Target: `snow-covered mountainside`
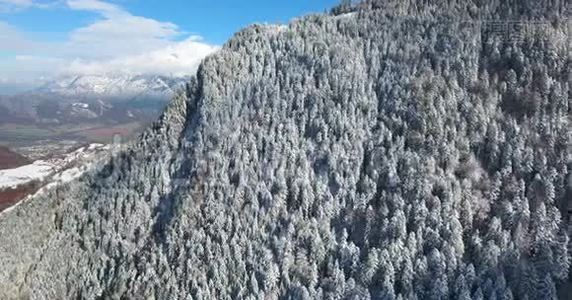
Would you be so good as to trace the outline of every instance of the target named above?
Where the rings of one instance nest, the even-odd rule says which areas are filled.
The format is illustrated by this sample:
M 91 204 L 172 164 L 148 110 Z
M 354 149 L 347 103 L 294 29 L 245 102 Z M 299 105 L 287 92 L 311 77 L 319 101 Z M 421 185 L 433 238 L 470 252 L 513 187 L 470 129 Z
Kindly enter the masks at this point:
M 567 11 L 556 1 L 417 1 L 365 0 L 358 5 L 344 4 L 328 14 L 299 18 L 285 27 L 256 25 L 238 32 L 219 52 L 205 59 L 185 90 L 175 97 L 158 121 L 135 142 L 79 178 L 28 200 L 0 217 L 0 298 L 46 299 L 556 299 L 556 286 L 567 281 L 570 264 L 567 208 L 572 197 L 566 185 L 572 165 L 568 158 L 570 101 Z M 507 20 L 529 25 L 510 38 L 496 29 Z
M 68 182 L 80 176 L 98 161 L 105 158 L 109 153 L 111 145 L 93 144 L 80 147 L 73 151 L 60 155 L 56 155 L 48 159 L 39 159 L 27 164 L 13 168 L 0 170 L 0 213 L 6 210 L 12 209 L 22 201 L 30 197 L 37 192 L 43 192 L 60 184 Z
M 21 185 L 27 184 L 33 181 L 45 181 L 57 174 L 69 169 L 71 165 L 81 167 L 100 152 L 109 150 L 110 145 L 94 144 L 87 146 L 81 147 L 74 151 L 61 157 L 56 157 L 51 159 L 41 160 L 37 160 L 32 163 L 15 168 L 0 170 L 0 191 L 7 189 L 14 189 Z
M 51 93 L 61 95 L 68 97 L 86 98 L 99 97 L 105 99 L 119 98 L 127 100 L 140 95 L 145 95 L 161 97 L 165 100 L 171 99 L 176 91 L 183 87 L 188 78 L 174 78 L 156 75 L 137 75 L 133 76 L 123 75 L 110 75 L 106 76 L 100 75 L 80 75 L 65 77 L 48 83 L 34 92 L 39 93 Z

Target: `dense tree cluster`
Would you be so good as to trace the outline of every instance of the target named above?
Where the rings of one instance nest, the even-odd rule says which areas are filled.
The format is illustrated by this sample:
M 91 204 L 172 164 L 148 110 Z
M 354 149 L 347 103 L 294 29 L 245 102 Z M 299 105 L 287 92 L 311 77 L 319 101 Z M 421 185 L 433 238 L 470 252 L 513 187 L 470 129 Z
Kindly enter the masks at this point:
M 6 297 L 182 299 L 556 299 L 556 285 L 567 281 L 570 263 L 568 225 L 569 190 L 570 54 L 567 50 L 568 29 L 558 8 L 537 12 L 534 30 L 523 31 L 521 40 L 507 39 L 489 30 L 476 16 L 504 17 L 468 1 L 408 2 L 366 0 L 358 4 L 346 2 L 328 14 L 303 17 L 285 26 L 254 25 L 236 34 L 220 51 L 204 60 L 195 77 L 170 105 L 160 120 L 129 148 L 117 150 L 107 162 L 75 182 L 54 189 L 23 204 L 0 219 L 0 294 Z M 448 2 L 459 17 L 439 15 L 433 7 L 441 7 Z M 511 17 L 530 17 L 534 10 L 510 11 Z M 534 2 L 517 1 L 527 8 Z

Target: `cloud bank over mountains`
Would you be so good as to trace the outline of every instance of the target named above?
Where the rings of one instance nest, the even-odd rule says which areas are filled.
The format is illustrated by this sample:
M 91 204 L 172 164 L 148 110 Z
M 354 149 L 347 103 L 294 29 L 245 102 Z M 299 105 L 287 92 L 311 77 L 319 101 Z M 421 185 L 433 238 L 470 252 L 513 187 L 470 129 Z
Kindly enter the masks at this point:
M 96 0 L 43 1 L 24 0 L 0 0 L 0 11 L 6 13 L 31 8 L 42 8 L 59 9 L 63 12 L 80 11 L 94 13 L 97 17 L 90 23 L 67 32 L 65 38 L 60 41 L 42 41 L 8 23 L 0 21 L 0 64 L 6 67 L 0 76 L 0 83 L 17 83 L 41 81 L 62 75 L 76 74 L 81 75 L 130 74 L 151 74 L 181 76 L 193 73 L 202 58 L 217 50 L 218 46 L 205 43 L 200 36 L 184 31 L 175 24 L 131 14 L 121 6 L 107 2 Z

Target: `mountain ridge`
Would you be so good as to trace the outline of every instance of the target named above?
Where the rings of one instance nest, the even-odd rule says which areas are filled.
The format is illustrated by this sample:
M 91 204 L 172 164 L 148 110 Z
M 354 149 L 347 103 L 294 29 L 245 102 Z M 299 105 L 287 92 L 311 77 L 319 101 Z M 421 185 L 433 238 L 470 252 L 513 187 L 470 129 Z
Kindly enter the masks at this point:
M 129 98 L 142 94 L 162 96 L 166 101 L 174 96 L 176 90 L 181 88 L 188 79 L 184 77 L 179 78 L 148 74 L 146 75 L 78 75 L 61 78 L 48 83 L 37 89 L 30 92 L 33 93 L 51 93 L 66 96 L 84 97 Z
M 169 77 L 157 75 L 113 75 L 109 76 L 97 75 L 75 75 L 77 76 L 64 77 L 50 82 L 39 88 L 17 95 L 0 97 L 0 105 L 5 111 L 0 117 L 0 123 L 14 123 L 27 125 L 34 124 L 60 124 L 88 122 L 119 123 L 138 121 L 146 121 L 157 117 L 168 102 L 176 94 L 178 90 L 183 89 L 188 77 Z

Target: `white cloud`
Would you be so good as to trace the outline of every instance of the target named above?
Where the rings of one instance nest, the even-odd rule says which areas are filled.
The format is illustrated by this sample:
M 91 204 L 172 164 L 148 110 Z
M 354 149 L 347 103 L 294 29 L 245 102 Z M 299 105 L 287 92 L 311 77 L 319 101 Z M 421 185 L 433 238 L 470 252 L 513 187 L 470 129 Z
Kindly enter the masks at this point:
M 121 60 L 128 56 L 138 56 L 148 53 L 174 47 L 178 44 L 177 40 L 185 36 L 177 25 L 169 22 L 162 22 L 152 19 L 133 15 L 116 5 L 97 0 L 68 0 L 67 4 L 70 9 L 92 11 L 100 14 L 102 18 L 87 26 L 74 30 L 70 34 L 64 50 L 76 55 L 75 59 L 84 60 L 88 59 L 103 60 Z M 193 45 L 199 46 L 200 42 Z M 186 49 L 192 51 L 194 49 Z
M 106 15 L 122 14 L 124 10 L 116 5 L 96 0 L 67 0 L 67 4 L 70 9 L 77 10 L 92 11 L 96 11 Z M 25 1 L 27 0 L 22 0 Z
M 187 40 L 169 45 L 163 48 L 150 52 L 134 55 L 121 57 L 105 61 L 92 61 L 76 60 L 64 71 L 74 74 L 114 74 L 118 73 L 145 74 L 149 73 L 156 74 L 180 76 L 188 75 L 196 69 L 202 58 L 217 50 L 217 47 L 206 44 L 196 40 L 194 37 Z
M 0 0 L 0 12 L 7 12 L 19 9 L 31 7 L 33 5 L 33 1 L 29 0 Z
M 26 51 L 35 48 L 39 45 L 28 38 L 16 28 L 12 26 L 7 23 L 0 21 L 0 51 Z
M 32 5 L 33 1 L 29 0 L 0 0 L 0 4 L 11 5 L 18 6 L 22 6 L 26 7 Z
M 36 57 L 28 55 L 16 55 L 15 58 L 16 61 L 31 61 L 37 59 Z
M 132 54 L 155 50 L 172 44 L 181 34 L 175 24 L 169 23 L 159 22 L 155 20 L 126 14 L 98 21 L 85 27 L 74 30 L 70 35 L 69 40 L 66 46 L 66 50 L 89 57 L 105 57 L 114 56 L 118 54 Z
M 65 74 L 88 74 L 92 75 L 116 73 L 141 74 L 186 75 L 194 73 L 201 59 L 219 48 L 204 42 L 199 37 L 190 36 L 184 32 L 175 24 L 133 15 L 117 5 L 97 0 L 68 0 L 65 4 L 68 10 L 90 11 L 98 15 L 98 19 L 90 24 L 68 32 L 66 40 L 59 42 L 40 42 L 30 38 L 10 25 L 0 21 L 0 54 L 7 51 L 15 53 L 9 62 L 5 57 L 0 56 L 0 63 L 6 67 L 0 75 L 20 80 L 24 78 L 35 80 L 39 77 L 53 77 Z M 37 4 L 36 0 L 0 0 L 0 2 L 18 2 L 20 6 Z
M 41 8 L 47 8 L 52 7 L 58 3 L 58 0 L 46 0 L 42 1 L 36 0 L 0 0 L 0 12 L 11 12 L 34 7 Z
M 63 63 L 54 57 L 41 57 L 34 55 L 43 49 L 48 49 L 52 46 L 35 41 L 5 22 L 0 21 L 0 75 L 3 79 L 1 89 L 2 91 L 11 84 L 15 85 L 21 85 L 25 82 L 38 84 L 37 78 L 51 74 Z

